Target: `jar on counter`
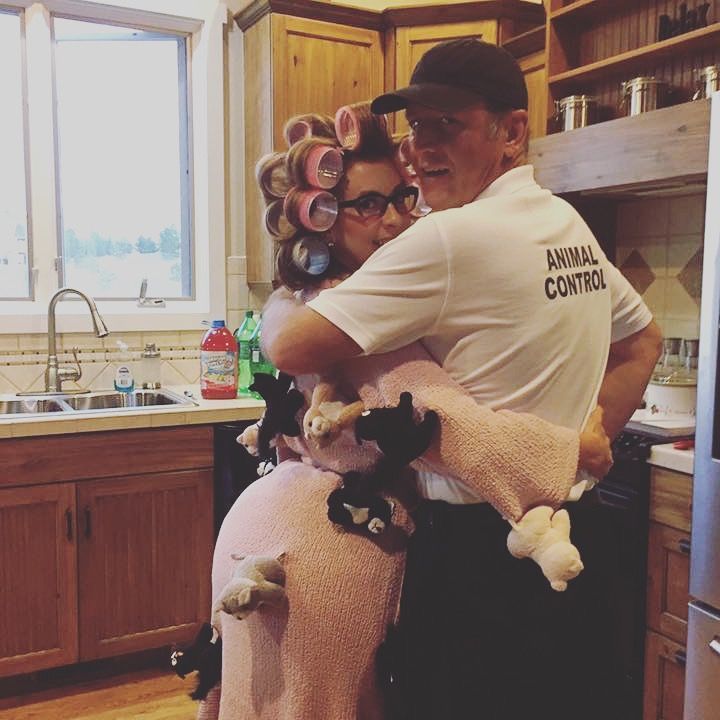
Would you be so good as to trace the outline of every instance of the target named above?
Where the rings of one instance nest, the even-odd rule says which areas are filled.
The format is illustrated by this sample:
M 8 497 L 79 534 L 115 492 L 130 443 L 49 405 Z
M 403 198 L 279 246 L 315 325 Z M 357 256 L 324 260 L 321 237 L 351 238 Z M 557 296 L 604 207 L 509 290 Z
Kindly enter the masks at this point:
M 137 383 L 138 387 L 146 389 L 156 389 L 161 387 L 161 366 L 162 364 L 160 351 L 156 347 L 155 343 L 147 343 L 141 355 L 138 370 L 138 376 Z

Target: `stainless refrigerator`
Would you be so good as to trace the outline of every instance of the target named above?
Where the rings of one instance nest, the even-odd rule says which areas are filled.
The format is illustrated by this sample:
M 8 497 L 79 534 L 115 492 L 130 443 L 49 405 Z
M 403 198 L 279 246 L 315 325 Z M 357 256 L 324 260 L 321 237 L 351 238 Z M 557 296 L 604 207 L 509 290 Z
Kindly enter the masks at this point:
M 689 613 L 684 720 L 718 720 L 720 716 L 720 349 L 718 341 L 720 312 L 720 92 L 715 92 L 712 97 L 706 217 L 705 228 L 697 399 L 697 417 L 692 522 L 690 592 L 693 599 L 690 604 Z

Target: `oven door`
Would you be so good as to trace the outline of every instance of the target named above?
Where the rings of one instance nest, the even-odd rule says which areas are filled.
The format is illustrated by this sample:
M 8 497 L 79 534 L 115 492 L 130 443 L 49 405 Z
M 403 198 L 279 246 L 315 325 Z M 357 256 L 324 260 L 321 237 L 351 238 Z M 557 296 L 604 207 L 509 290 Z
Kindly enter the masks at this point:
M 691 602 L 689 609 L 687 657 L 687 668 L 684 713 L 684 717 L 690 720 L 716 720 L 720 715 L 720 612 Z

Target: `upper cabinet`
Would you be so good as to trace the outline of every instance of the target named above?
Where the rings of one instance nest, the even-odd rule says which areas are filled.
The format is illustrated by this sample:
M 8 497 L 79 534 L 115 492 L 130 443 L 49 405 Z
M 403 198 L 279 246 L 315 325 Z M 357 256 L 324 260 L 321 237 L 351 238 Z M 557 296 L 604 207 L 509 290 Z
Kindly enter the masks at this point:
M 491 0 L 445 5 L 427 5 L 390 9 L 380 12 L 312 0 L 257 0 L 234 17 L 244 34 L 244 63 L 245 211 L 247 274 L 249 285 L 267 290 L 274 274 L 273 242 L 263 229 L 264 204 L 256 185 L 253 166 L 265 154 L 284 147 L 283 128 L 288 117 L 308 112 L 334 113 L 341 105 L 372 98 L 387 90 L 407 84 L 415 64 L 427 49 L 438 42 L 458 37 L 477 37 L 493 43 L 501 43 L 544 22 L 544 11 L 541 5 L 520 0 Z M 397 114 L 395 131 L 405 132 L 407 127 L 402 116 Z M 545 110 L 545 93 L 543 81 L 542 97 L 530 101 Z
M 289 116 L 310 112 L 333 113 L 342 105 L 366 99 L 382 93 L 384 87 L 382 44 L 379 13 L 329 6 L 307 0 L 303 2 L 283 3 L 269 2 L 255 3 L 235 17 L 244 34 L 245 92 L 245 213 L 248 283 L 267 287 L 274 275 L 273 242 L 263 229 L 264 203 L 255 182 L 254 167 L 257 160 L 267 153 L 284 147 L 283 128 Z M 325 19 L 296 16 L 311 11 Z M 293 12 L 292 16 L 275 10 Z
M 433 46 L 444 41 L 458 38 L 473 37 L 495 44 L 503 44 L 511 38 L 543 24 L 545 16 L 542 6 L 534 3 L 515 1 L 492 1 L 459 4 L 405 7 L 385 10 L 385 69 L 386 85 L 388 89 L 405 86 L 409 83 L 413 68 L 425 52 Z M 395 132 L 407 132 L 407 125 L 401 113 L 395 116 Z M 542 105 L 544 110 L 545 98 L 543 89 Z

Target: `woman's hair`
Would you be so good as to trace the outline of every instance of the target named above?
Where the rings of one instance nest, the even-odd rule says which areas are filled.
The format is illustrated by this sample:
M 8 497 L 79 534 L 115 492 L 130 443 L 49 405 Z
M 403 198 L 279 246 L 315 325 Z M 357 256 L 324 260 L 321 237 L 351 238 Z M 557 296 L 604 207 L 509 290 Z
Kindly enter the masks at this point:
M 369 103 L 357 103 L 338 110 L 337 118 L 318 114 L 297 116 L 289 120 L 283 131 L 290 148 L 285 152 L 274 152 L 260 159 L 256 166 L 256 178 L 266 205 L 265 225 L 275 244 L 275 263 L 278 278 L 282 284 L 293 290 L 304 289 L 318 284 L 328 277 L 338 276 L 343 270 L 330 254 L 328 267 L 318 275 L 305 271 L 297 259 L 308 255 L 300 251 L 312 237 L 331 242 L 330 230 L 317 231 L 333 222 L 332 212 L 337 200 L 342 199 L 342 176 L 354 162 L 393 159 L 398 149 L 383 117 L 371 113 Z M 321 215 L 322 223 L 315 221 Z

